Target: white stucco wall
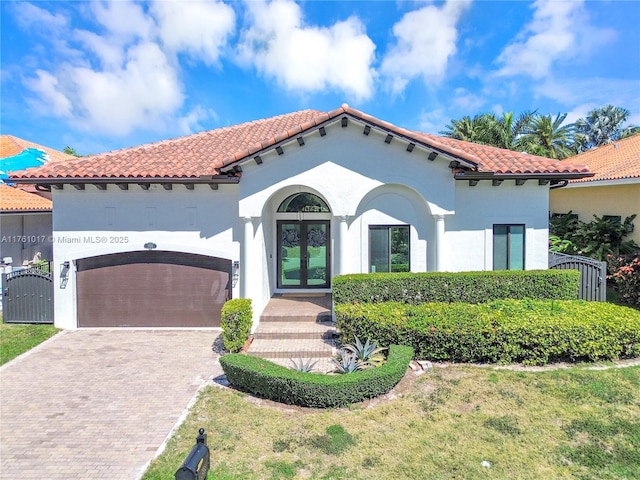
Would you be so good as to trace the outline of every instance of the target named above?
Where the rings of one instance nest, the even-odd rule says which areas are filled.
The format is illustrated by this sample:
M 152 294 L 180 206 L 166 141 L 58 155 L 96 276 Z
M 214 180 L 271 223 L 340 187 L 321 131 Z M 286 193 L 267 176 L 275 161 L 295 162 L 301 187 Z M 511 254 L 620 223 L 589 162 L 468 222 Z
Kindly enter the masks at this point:
M 492 186 L 491 181 L 481 182 L 472 187 L 466 182 L 456 182 L 456 214 L 446 217 L 445 225 L 446 249 L 446 270 L 455 271 L 493 270 L 493 224 L 525 224 L 525 266 L 526 270 L 537 269 L 546 269 L 548 264 L 548 186 L 540 186 L 537 181 L 531 180 L 520 186 L 516 186 L 514 180 L 505 180 L 500 186 Z
M 154 242 L 159 250 L 193 253 L 235 260 L 240 258 L 238 237 L 241 233 L 241 224 L 238 216 L 237 187 L 232 185 L 220 185 L 219 190 L 212 190 L 206 185 L 196 185 L 192 192 L 181 185 L 175 185 L 172 190 L 167 191 L 158 185 L 146 191 L 133 184 L 125 192 L 110 184 L 104 192 L 94 186 L 88 185 L 84 191 L 78 191 L 68 185 L 61 191 L 53 189 L 54 213 L 53 230 L 55 270 L 59 272 L 61 263 L 68 261 L 72 263 L 79 259 L 113 253 L 144 250 L 145 243 Z M 77 324 L 75 268 L 72 268 L 65 288 L 61 290 L 59 275 L 54 278 L 55 298 L 55 324 L 62 328 L 75 328 Z M 237 284 L 232 296 L 239 297 Z
M 283 146 L 283 156 L 271 150 L 261 155 L 262 165 L 251 160 L 242 164 L 242 176 L 239 185 L 221 185 L 217 191 L 201 184 L 191 191 L 178 184 L 170 192 L 157 185 L 146 191 L 133 184 L 126 192 L 111 184 L 104 192 L 89 184 L 83 192 L 66 185 L 62 191 L 54 190 L 54 260 L 56 265 L 92 256 L 143 249 L 146 242 L 154 242 L 159 250 L 195 253 L 239 261 L 241 276 L 233 291 L 234 298 L 244 294 L 253 301 L 255 328 L 262 310 L 277 288 L 276 223 L 278 219 L 330 220 L 331 274 L 368 272 L 369 268 L 369 225 L 410 225 L 411 271 L 436 271 L 439 259 L 440 269 L 448 271 L 492 270 L 492 240 L 493 224 L 526 224 L 526 269 L 547 267 L 547 232 L 548 188 L 532 180 L 519 187 L 509 180 L 495 187 L 487 180 L 471 188 L 466 181 L 455 181 L 448 165 L 450 159 L 439 157 L 434 161 L 427 160 L 428 152 L 416 146 L 412 153 L 406 150 L 407 142 L 395 138 L 389 145 L 384 142 L 385 135 L 372 129 L 369 136 L 363 135 L 361 126 L 352 122 L 344 129 L 337 123 L 326 127 L 327 135 L 322 138 L 317 131 L 305 136 L 303 147 L 295 140 Z M 72 271 L 66 288 L 60 289 L 60 279 L 56 278 L 56 325 L 66 328 L 76 328 L 75 272 Z M 290 195 L 302 191 L 314 192 L 327 202 L 332 213 L 275 213 L 281 202 Z M 438 244 L 436 217 L 444 218 L 444 231 Z

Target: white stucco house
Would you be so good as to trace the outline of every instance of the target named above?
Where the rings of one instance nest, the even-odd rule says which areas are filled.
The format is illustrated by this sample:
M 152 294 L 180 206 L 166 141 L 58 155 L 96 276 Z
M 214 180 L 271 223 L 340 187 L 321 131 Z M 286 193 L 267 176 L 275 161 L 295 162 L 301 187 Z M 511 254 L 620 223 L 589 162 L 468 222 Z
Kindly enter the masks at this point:
M 54 206 L 55 325 L 64 328 L 91 326 L 218 326 L 220 307 L 227 298 L 252 298 L 256 322 L 272 294 L 290 292 L 330 292 L 332 276 L 347 273 L 394 271 L 457 271 L 547 268 L 549 187 L 591 175 L 586 167 L 402 129 L 345 105 L 330 112 L 306 110 L 21 172 L 14 178 L 52 191 Z

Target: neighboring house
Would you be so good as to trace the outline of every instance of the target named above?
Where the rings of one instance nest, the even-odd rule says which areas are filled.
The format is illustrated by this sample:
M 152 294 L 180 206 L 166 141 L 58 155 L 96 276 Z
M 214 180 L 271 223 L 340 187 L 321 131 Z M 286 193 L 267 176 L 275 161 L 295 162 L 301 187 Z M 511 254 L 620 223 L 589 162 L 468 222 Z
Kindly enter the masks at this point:
M 0 259 L 12 258 L 12 266 L 26 265 L 35 258 L 48 259 L 53 259 L 51 238 L 52 232 L 52 223 L 51 219 L 52 201 L 48 199 L 13 186 L 6 185 L 0 183 Z
M 459 271 L 505 269 L 546 269 L 548 264 L 548 210 L 549 186 L 591 175 L 586 168 L 535 156 L 405 130 L 344 105 L 328 113 L 307 110 L 20 172 L 14 180 L 52 189 L 54 205 L 55 266 L 63 269 L 55 278 L 55 320 L 57 327 L 108 326 L 218 326 L 221 306 L 228 297 L 252 298 L 255 323 L 273 293 L 330 292 L 332 278 L 337 274 L 394 271 Z
M 35 166 L 41 166 L 50 161 L 61 161 L 77 158 L 70 155 L 9 135 L 0 135 L 0 260 L 11 257 L 13 266 L 29 265 L 37 257 L 46 260 L 51 260 L 53 255 L 51 237 L 52 233 L 51 196 L 49 192 L 37 191 L 33 185 L 4 185 L 1 180 L 6 180 L 12 172 Z
M 587 166 L 595 175 L 589 178 L 571 179 L 565 188 L 550 190 L 550 214 L 566 214 L 570 212 L 578 216 L 579 220 L 589 222 L 594 219 L 593 215 L 613 217 L 622 221 L 633 214 L 639 215 L 634 221 L 636 227 L 626 238 L 640 244 L 640 133 L 587 151 L 564 161 Z

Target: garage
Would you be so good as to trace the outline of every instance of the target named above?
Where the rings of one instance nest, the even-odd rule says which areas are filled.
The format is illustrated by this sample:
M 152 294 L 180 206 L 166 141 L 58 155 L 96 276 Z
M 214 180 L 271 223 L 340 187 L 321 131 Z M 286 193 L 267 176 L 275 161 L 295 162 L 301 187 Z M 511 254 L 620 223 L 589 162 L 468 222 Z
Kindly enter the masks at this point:
M 77 260 L 77 299 L 79 327 L 219 327 L 221 308 L 231 294 L 231 260 L 186 253 L 162 251 L 139 251 L 105 255 Z

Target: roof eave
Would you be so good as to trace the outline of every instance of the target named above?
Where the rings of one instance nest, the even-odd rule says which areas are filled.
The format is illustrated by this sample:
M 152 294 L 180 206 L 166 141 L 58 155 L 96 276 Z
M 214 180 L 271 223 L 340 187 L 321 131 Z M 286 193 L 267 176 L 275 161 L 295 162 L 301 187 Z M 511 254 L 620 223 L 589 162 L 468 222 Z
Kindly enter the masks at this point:
M 10 177 L 10 180 L 24 184 L 45 185 L 49 186 L 63 184 L 71 185 L 90 184 L 98 184 L 102 185 L 109 184 L 211 184 L 238 184 L 240 180 L 240 176 L 212 175 L 204 175 L 199 177 L 60 177 L 28 178 Z
M 477 169 L 481 162 L 473 161 L 447 149 L 442 145 L 434 145 L 417 136 L 411 136 L 409 131 L 403 133 L 402 129 L 394 129 L 381 123 L 372 121 L 366 118 L 361 117 L 349 111 L 335 111 L 327 118 L 318 122 L 314 122 L 306 128 L 296 129 L 291 134 L 277 141 L 267 144 L 241 151 L 223 163 L 226 171 L 236 165 L 242 165 L 252 161 L 255 157 L 263 155 L 267 152 L 290 143 L 295 142 L 297 138 L 307 136 L 316 132 L 330 124 L 337 123 L 343 117 L 348 117 L 355 121 L 379 130 L 380 131 L 391 134 L 395 137 L 400 138 L 406 142 L 418 145 L 427 150 L 433 151 L 445 157 L 450 160 L 456 160 L 463 166 L 473 169 Z
M 467 171 L 455 173 L 454 178 L 457 180 L 489 180 L 498 179 L 502 180 L 517 179 L 538 179 L 559 180 L 580 179 L 594 176 L 596 174 L 592 172 L 548 172 L 526 173 L 506 173 L 486 172 Z

